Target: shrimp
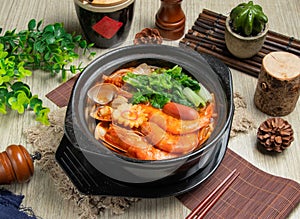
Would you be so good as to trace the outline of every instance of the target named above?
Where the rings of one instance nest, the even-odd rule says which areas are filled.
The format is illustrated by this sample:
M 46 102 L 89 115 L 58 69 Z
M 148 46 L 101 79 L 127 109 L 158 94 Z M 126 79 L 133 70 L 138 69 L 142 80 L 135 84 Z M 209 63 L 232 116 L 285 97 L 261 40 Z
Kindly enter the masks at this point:
M 176 157 L 176 155 L 160 150 L 156 148 L 151 144 L 143 137 L 139 135 L 134 131 L 117 126 L 111 125 L 108 129 L 104 136 L 104 138 L 111 146 L 116 148 L 122 151 L 126 151 L 127 155 L 138 159 L 147 160 L 155 160 L 168 159 Z
M 128 72 L 132 72 L 133 70 L 133 68 L 128 68 L 124 69 L 121 69 L 112 74 L 108 76 L 104 75 L 103 76 L 104 83 L 110 83 L 116 85 L 118 87 L 122 87 L 124 85 L 124 81 L 123 81 L 122 77 L 128 73 Z
M 152 122 L 144 122 L 141 127 L 141 131 L 149 141 L 161 150 L 171 153 L 174 153 L 185 154 L 194 150 L 197 146 L 199 142 L 198 139 L 198 134 L 197 132 L 185 134 L 186 135 L 175 135 L 167 132 L 160 127 L 156 124 Z
M 200 114 L 199 112 L 200 117 L 194 120 L 184 120 L 178 119 L 172 116 L 165 113 L 158 109 L 148 105 L 142 105 L 145 110 L 145 113 L 147 113 L 150 121 L 156 124 L 168 132 L 177 135 L 182 135 L 195 132 L 204 127 L 210 124 L 210 122 L 212 115 L 213 111 L 212 104 L 209 104 Z

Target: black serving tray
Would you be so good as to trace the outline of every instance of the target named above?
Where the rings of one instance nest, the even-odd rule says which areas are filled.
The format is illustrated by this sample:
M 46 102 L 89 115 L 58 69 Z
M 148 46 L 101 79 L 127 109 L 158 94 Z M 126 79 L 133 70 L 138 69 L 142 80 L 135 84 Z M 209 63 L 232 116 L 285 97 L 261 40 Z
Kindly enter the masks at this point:
M 226 147 L 221 147 L 215 158 L 206 166 L 188 178 L 171 183 L 162 185 L 140 184 L 124 183 L 113 179 L 103 174 L 93 167 L 87 160 L 81 151 L 70 143 L 65 134 L 56 152 L 56 160 L 71 180 L 77 189 L 82 193 L 88 195 L 120 196 L 126 197 L 155 198 L 179 195 L 188 191 L 200 184 L 213 174 L 220 164 L 226 152 Z

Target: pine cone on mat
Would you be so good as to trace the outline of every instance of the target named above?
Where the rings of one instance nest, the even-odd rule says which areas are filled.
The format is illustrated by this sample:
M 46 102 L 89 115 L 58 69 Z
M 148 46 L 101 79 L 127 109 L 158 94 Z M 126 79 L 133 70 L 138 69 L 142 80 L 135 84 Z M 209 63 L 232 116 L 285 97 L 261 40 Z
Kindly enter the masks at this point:
M 293 134 L 293 130 L 291 126 L 288 122 L 281 118 L 276 117 L 274 118 L 270 118 L 265 121 L 260 125 L 258 129 L 257 136 L 258 143 L 262 146 L 268 151 L 272 151 L 281 152 L 285 149 L 291 144 L 294 139 Z
M 134 43 L 135 45 L 140 44 L 161 44 L 163 40 L 163 39 L 158 30 L 157 29 L 145 28 L 143 30 L 135 35 Z

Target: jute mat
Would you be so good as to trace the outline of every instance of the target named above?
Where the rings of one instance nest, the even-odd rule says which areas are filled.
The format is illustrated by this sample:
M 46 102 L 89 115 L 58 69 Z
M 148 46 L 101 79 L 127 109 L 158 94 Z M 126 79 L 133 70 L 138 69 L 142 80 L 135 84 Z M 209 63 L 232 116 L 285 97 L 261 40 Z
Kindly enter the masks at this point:
M 114 197 L 96 196 L 84 195 L 79 192 L 57 163 L 55 159 L 55 153 L 64 133 L 64 118 L 66 110 L 66 106 L 49 114 L 50 126 L 39 125 L 31 127 L 24 132 L 28 143 L 32 145 L 34 149 L 40 152 L 42 156 L 41 160 L 35 162 L 40 166 L 41 170 L 49 174 L 51 177 L 58 191 L 66 201 L 68 201 L 73 205 L 81 219 L 93 219 L 95 218 L 106 210 L 110 210 L 112 214 L 122 214 L 130 205 L 139 199 L 133 198 L 124 198 Z

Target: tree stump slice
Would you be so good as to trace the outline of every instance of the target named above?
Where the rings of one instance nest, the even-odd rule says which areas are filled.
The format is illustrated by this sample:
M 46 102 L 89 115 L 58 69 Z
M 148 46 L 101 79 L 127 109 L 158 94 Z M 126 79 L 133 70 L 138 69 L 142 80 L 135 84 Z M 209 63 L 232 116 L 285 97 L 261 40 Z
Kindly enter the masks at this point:
M 262 62 L 262 67 L 260 73 L 258 77 L 258 81 L 254 97 L 254 100 L 256 107 L 266 114 L 273 116 L 284 116 L 292 112 L 294 109 L 298 100 L 300 91 L 300 58 L 293 54 L 287 52 L 283 52 L 272 52 L 265 56 Z

